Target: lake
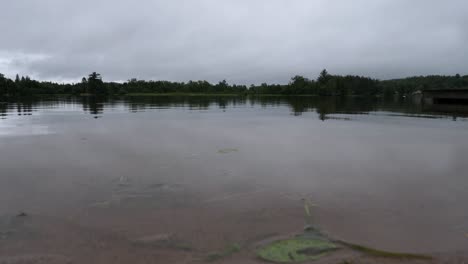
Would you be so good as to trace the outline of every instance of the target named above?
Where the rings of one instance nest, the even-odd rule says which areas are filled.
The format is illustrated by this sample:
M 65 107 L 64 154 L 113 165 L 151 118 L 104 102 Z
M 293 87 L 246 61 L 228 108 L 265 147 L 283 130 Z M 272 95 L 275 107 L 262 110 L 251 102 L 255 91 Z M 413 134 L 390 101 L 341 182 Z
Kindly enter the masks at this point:
M 42 98 L 0 101 L 0 256 L 41 256 L 51 263 L 72 260 L 78 263 L 149 263 L 158 260 L 162 263 L 192 263 L 203 256 L 233 243 L 249 245 L 264 238 L 300 232 L 305 224 L 303 199 L 310 201 L 314 225 L 336 238 L 389 250 L 433 254 L 453 254 L 468 249 L 468 114 L 463 111 L 446 111 L 421 105 L 408 98 L 388 101 L 360 98 L 195 96 L 140 96 L 102 99 L 87 97 Z M 25 221 L 11 221 L 12 217 L 22 212 L 28 215 Z M 247 253 L 242 253 L 237 258 L 247 260 Z

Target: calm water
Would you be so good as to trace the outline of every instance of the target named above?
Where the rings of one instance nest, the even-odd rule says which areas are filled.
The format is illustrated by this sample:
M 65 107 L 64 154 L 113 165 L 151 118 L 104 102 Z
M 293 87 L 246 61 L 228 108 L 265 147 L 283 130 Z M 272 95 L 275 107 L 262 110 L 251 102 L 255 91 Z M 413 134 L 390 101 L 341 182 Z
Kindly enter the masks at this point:
M 263 97 L 259 98 L 227 97 L 137 97 L 101 100 L 90 98 L 55 98 L 0 102 L 0 216 L 7 217 L 23 211 L 39 219 L 30 227 L 35 231 L 7 239 L 0 239 L 0 255 L 39 252 L 90 261 L 99 256 L 104 262 L 119 254 L 119 261 L 136 260 L 132 253 L 151 258 L 145 247 L 126 251 L 124 241 L 133 240 L 150 235 L 171 234 L 202 252 L 236 241 L 250 241 L 262 235 L 285 234 L 301 230 L 304 223 L 301 199 L 306 197 L 318 206 L 314 208 L 314 222 L 334 237 L 393 250 L 424 252 L 452 252 L 468 249 L 468 119 L 462 109 L 425 108 L 408 100 L 387 102 L 357 99 Z M 96 239 L 106 245 L 105 249 L 85 246 Z M 177 261 L 178 254 L 164 253 L 167 261 Z M 0 223 L 0 233 L 17 227 Z

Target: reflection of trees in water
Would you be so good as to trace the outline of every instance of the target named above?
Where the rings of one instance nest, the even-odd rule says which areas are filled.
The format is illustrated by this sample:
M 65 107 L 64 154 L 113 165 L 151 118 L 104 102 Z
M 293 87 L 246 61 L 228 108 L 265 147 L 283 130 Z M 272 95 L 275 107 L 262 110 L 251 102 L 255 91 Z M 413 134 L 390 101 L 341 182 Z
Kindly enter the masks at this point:
M 0 118 L 4 119 L 9 115 L 14 115 L 23 116 L 32 115 L 32 114 L 35 110 L 35 105 L 36 105 L 34 100 L 30 98 L 25 98 L 20 101 L 10 100 L 4 99 L 0 99 Z
M 30 115 L 38 109 L 49 109 L 72 105 L 80 107 L 85 113 L 90 114 L 97 118 L 103 115 L 107 111 L 113 111 L 113 109 L 126 110 L 130 112 L 141 112 L 153 109 L 184 108 L 192 110 L 200 110 L 217 109 L 228 110 L 239 106 L 244 107 L 279 108 L 289 108 L 292 115 L 299 116 L 305 113 L 317 113 L 320 120 L 334 119 L 333 114 L 364 114 L 374 111 L 380 111 L 393 112 L 399 115 L 409 114 L 419 116 L 427 116 L 432 113 L 424 113 L 422 106 L 413 102 L 409 99 L 405 100 L 399 98 L 387 100 L 364 97 L 338 97 L 298 96 L 223 96 L 157 96 L 113 97 L 86 96 L 80 97 L 66 96 L 68 97 L 5 99 L 0 101 L 0 117 L 7 118 L 9 114 Z M 444 114 L 451 117 L 464 116 L 468 114 L 448 112 L 439 114 Z
M 80 97 L 82 106 L 84 112 L 89 114 L 94 115 L 95 118 L 99 118 L 104 112 L 104 106 L 108 98 L 103 97 L 89 96 L 83 96 L 85 97 Z
M 0 119 L 5 119 L 7 115 L 8 111 L 8 106 L 7 108 L 8 104 L 5 102 L 3 102 L 0 98 Z
M 185 107 L 191 110 L 207 110 L 215 106 L 221 109 L 223 109 L 240 104 L 245 104 L 246 99 L 241 97 L 217 96 L 146 96 L 137 96 L 133 97 L 125 97 L 124 102 L 129 108 L 131 112 L 135 112 L 153 108 L 160 109 L 164 109 L 176 107 Z
M 379 102 L 374 99 L 356 98 L 332 97 L 304 96 L 296 97 L 293 96 L 289 97 L 259 97 L 253 98 L 253 104 L 257 103 L 263 106 L 279 106 L 284 105 L 290 108 L 293 115 L 299 116 L 307 112 L 316 112 L 321 120 L 326 120 L 328 114 L 335 114 L 339 113 L 344 114 L 351 114 L 364 113 L 375 110 Z
M 31 101 L 27 100 L 28 101 L 21 102 L 16 104 L 17 111 L 17 115 L 32 115 L 33 109 L 33 104 Z

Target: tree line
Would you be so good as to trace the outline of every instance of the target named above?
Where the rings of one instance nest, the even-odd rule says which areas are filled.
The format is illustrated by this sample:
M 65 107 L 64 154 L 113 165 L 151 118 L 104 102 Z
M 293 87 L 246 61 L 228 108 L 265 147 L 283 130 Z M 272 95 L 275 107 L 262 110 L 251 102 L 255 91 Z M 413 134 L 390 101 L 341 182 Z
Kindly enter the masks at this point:
M 72 94 L 79 95 L 83 94 L 106 95 L 145 94 L 153 93 L 158 94 L 241 94 L 262 95 L 266 94 L 279 95 L 309 95 L 332 96 L 379 96 L 408 95 L 419 90 L 436 89 L 447 89 L 468 88 L 468 75 L 442 76 L 434 75 L 381 81 L 367 77 L 347 75 L 343 76 L 330 74 L 324 69 L 316 79 L 311 79 L 301 76 L 292 77 L 288 84 L 263 84 L 250 86 L 229 84 L 224 80 L 216 84 L 205 81 L 173 82 L 167 81 L 150 81 L 131 79 L 123 83 L 109 82 L 104 82 L 100 74 L 94 72 L 82 78 L 81 82 L 69 84 L 34 80 L 28 77 L 16 76 L 14 81 L 0 74 L 0 96 L 23 96 L 45 94 Z

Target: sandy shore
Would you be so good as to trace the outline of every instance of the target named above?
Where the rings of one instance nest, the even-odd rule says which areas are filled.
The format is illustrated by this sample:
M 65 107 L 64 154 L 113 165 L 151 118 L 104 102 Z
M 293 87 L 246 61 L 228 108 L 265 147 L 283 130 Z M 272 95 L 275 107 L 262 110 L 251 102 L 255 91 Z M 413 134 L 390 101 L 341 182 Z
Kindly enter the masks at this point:
M 274 190 L 261 189 L 229 194 L 210 192 L 198 193 L 180 186 L 154 185 L 152 190 L 138 193 L 119 191 L 120 196 L 112 196 L 108 201 L 98 201 L 76 208 L 42 214 L 29 213 L 25 216 L 7 215 L 1 217 L 0 264 L 41 263 L 178 263 L 265 263 L 257 257 L 256 252 L 259 246 L 269 241 L 294 235 L 302 230 L 305 223 L 303 205 L 295 197 L 280 195 Z M 433 256 L 432 260 L 395 259 L 374 257 L 344 248 L 327 257 L 312 263 L 466 263 L 468 259 L 468 252 L 440 252 L 422 251 L 414 252 Z M 316 223 L 333 222 L 327 226 L 332 226 L 341 221 L 330 219 L 329 208 L 323 209 L 318 208 L 313 210 Z M 367 245 L 376 247 L 383 246 L 385 250 L 404 250 L 411 244 L 392 247 L 385 248 L 385 237 L 381 245 Z M 355 226 L 354 232 L 358 234 L 360 229 L 365 230 L 366 226 Z M 367 241 L 356 236 L 353 242 L 366 243 Z M 225 251 L 233 245 L 239 246 L 235 251 Z M 332 236 L 336 234 L 333 230 L 323 230 Z

